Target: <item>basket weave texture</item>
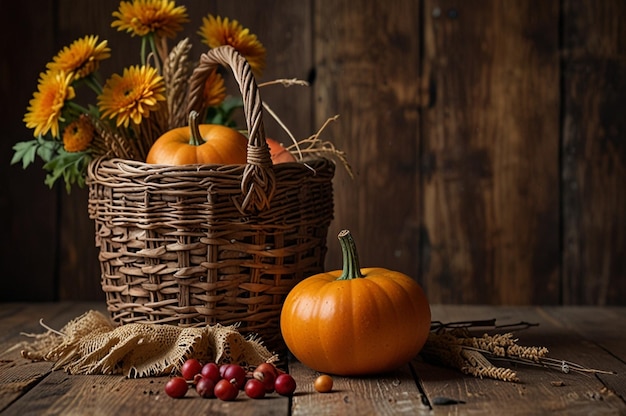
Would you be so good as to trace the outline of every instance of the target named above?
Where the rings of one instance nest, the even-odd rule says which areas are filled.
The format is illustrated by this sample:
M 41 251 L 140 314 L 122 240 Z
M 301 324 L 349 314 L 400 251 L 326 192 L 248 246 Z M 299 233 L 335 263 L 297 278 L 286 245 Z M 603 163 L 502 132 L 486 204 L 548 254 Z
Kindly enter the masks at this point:
M 100 248 L 101 282 L 112 319 L 121 324 L 140 322 L 166 323 L 182 326 L 197 326 L 220 323 L 226 325 L 239 323 L 242 333 L 258 334 L 269 348 L 283 348 L 279 327 L 279 318 L 283 300 L 291 288 L 301 280 L 323 270 L 328 228 L 334 215 L 332 180 L 336 165 L 327 159 L 314 157 L 302 161 L 273 165 L 265 139 L 261 112 L 262 106 L 257 87 L 247 62 L 230 47 L 219 47 L 203 55 L 196 71 L 208 74 L 217 65 L 230 66 L 241 89 L 249 135 L 247 163 L 243 165 L 188 165 L 180 166 L 150 165 L 142 162 L 122 159 L 97 159 L 90 164 L 88 174 L 89 196 L 89 213 L 96 225 L 96 245 Z M 203 81 L 201 77 L 190 90 L 202 88 Z M 199 104 L 191 98 L 189 111 Z

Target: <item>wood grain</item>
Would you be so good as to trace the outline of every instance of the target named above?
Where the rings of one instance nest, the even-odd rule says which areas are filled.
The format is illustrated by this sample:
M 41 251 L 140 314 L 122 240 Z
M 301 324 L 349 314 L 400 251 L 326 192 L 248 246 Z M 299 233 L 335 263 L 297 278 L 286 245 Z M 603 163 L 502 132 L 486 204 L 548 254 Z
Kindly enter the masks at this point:
M 216 2 L 216 7 L 212 8 L 202 3 L 203 14 L 211 13 L 236 19 L 256 35 L 267 51 L 266 68 L 261 76 L 257 79 L 258 84 L 279 79 L 290 79 L 295 78 L 306 81 L 310 80 L 313 69 L 312 52 L 313 47 L 312 30 L 313 21 L 311 0 L 292 2 L 274 0 L 261 2 L 253 0 L 246 0 L 235 2 Z M 278 115 L 297 140 L 308 137 L 315 132 L 312 117 L 312 101 L 313 91 L 311 87 L 294 86 L 287 88 L 277 85 L 262 88 L 260 92 L 262 100 Z M 292 144 L 289 136 L 269 114 L 264 112 L 264 123 L 267 136 L 274 138 L 287 145 Z
M 167 397 L 163 391 L 167 377 L 128 379 L 122 376 L 83 376 L 69 375 L 62 371 L 50 371 L 51 363 L 30 361 L 19 358 L 17 350 L 6 352 L 6 348 L 25 338 L 19 332 L 44 332 L 37 321 L 41 318 L 52 327 L 59 329 L 69 320 L 91 309 L 103 310 L 102 302 L 66 303 L 0 304 L 0 349 L 5 352 L 0 355 L 0 410 L 3 414 L 94 415 L 114 415 L 127 414 L 150 415 L 195 414 L 290 415 L 344 414 L 365 415 L 408 414 L 427 415 L 490 414 L 498 415 L 555 414 L 581 415 L 596 414 L 623 414 L 626 410 L 624 375 L 626 371 L 624 356 L 626 337 L 625 326 L 626 308 L 570 307 L 506 307 L 453 305 L 433 305 L 433 319 L 447 321 L 495 319 L 499 325 L 525 321 L 540 325 L 516 333 L 520 345 L 539 345 L 549 347 L 551 357 L 573 361 L 590 367 L 615 370 L 617 375 L 584 375 L 572 373 L 567 374 L 542 368 L 523 366 L 514 367 L 522 382 L 510 383 L 466 376 L 457 371 L 425 363 L 420 359 L 396 371 L 386 374 L 363 378 L 334 376 L 334 388 L 331 393 L 323 394 L 313 391 L 313 381 L 320 374 L 291 359 L 288 369 L 298 384 L 296 394 L 290 399 L 273 393 L 262 400 L 251 400 L 241 393 L 235 402 L 225 402 L 215 399 L 201 399 L 191 390 L 184 399 L 176 400 Z M 464 403 L 450 405 L 436 405 L 440 398 L 459 400 Z
M 523 321 L 540 324 L 536 327 L 514 333 L 520 345 L 548 347 L 550 357 L 571 361 L 596 369 L 615 371 L 619 374 L 593 376 L 571 372 L 567 374 L 558 371 L 526 366 L 508 367 L 515 369 L 522 382 L 510 383 L 459 375 L 456 371 L 433 366 L 420 361 L 415 362 L 416 371 L 421 380 L 430 399 L 439 396 L 465 401 L 458 409 L 468 413 L 475 411 L 487 414 L 539 414 L 556 412 L 566 414 L 582 415 L 604 412 L 617 414 L 624 403 L 622 374 L 626 371 L 626 365 L 623 360 L 617 360 L 601 346 L 593 342 L 594 335 L 589 335 L 583 328 L 596 327 L 595 337 L 615 335 L 621 340 L 613 344 L 615 348 L 620 341 L 622 346 L 626 339 L 619 331 L 606 330 L 606 322 L 615 323 L 617 317 L 609 311 L 594 309 L 572 309 L 529 307 L 504 307 L 494 308 L 474 306 L 434 306 L 433 319 L 449 322 L 495 318 L 498 324 L 508 324 Z M 578 325 L 580 316 L 587 316 L 587 324 Z M 446 414 L 445 409 L 435 407 L 435 414 Z M 611 351 L 617 352 L 620 347 Z
M 58 263 L 55 271 L 56 289 L 55 300 L 94 300 L 105 301 L 100 282 L 100 268 L 98 260 L 98 251 L 95 245 L 95 229 L 93 221 L 89 219 L 87 211 L 88 190 L 74 187 L 69 195 L 65 190 L 63 183 L 59 187 L 60 203 L 58 221 L 59 226 Z M 98 35 L 100 40 L 107 40 L 112 51 L 111 57 L 101 63 L 100 72 L 105 80 L 115 73 L 121 74 L 127 66 L 140 64 L 140 40 L 124 32 L 120 32 L 111 27 L 112 13 L 119 8 L 119 0 L 105 0 L 94 3 L 71 0 L 61 0 L 58 5 L 57 36 L 55 41 L 59 49 L 86 35 Z M 82 102 L 96 103 L 96 97 L 87 87 L 76 90 L 79 98 Z
M 423 284 L 432 303 L 620 305 L 626 295 L 626 196 L 622 190 L 626 181 L 623 109 L 626 105 L 624 5 L 623 1 L 487 0 L 472 3 L 447 0 L 405 0 L 390 2 L 310 0 L 290 2 L 284 0 L 223 2 L 212 0 L 204 2 L 184 2 L 191 18 L 182 35 L 192 38 L 194 58 L 204 51 L 196 33 L 204 16 L 211 13 L 234 18 L 257 35 L 267 49 L 267 68 L 260 81 L 295 77 L 312 81 L 312 88 L 271 86 L 261 90 L 263 98 L 299 139 L 308 136 L 333 115 L 341 115 L 321 137 L 346 151 L 357 176 L 353 181 L 340 166 L 335 178 L 335 219 L 329 232 L 327 269 L 339 269 L 341 257 L 336 235 L 341 228 L 350 228 L 357 239 L 363 266 L 380 266 L 402 271 Z M 109 41 L 113 56 L 102 64 L 102 75 L 110 75 L 139 60 L 139 39 L 109 27 L 120 1 L 47 0 L 38 2 L 35 14 L 30 3 L 1 1 L 0 21 L 3 33 L 0 91 L 5 98 L 0 115 L 5 134 L 0 146 L 0 235 L 0 268 L 8 277 L 0 280 L 0 300 L 102 299 L 93 226 L 86 213 L 86 191 L 76 190 L 68 196 L 61 185 L 50 191 L 44 184 L 41 163 L 24 171 L 18 166 L 9 166 L 13 144 L 33 136 L 21 122 L 41 71 L 57 51 L 79 37 L 94 33 Z M 289 139 L 276 123 L 266 116 L 267 133 L 288 144 Z
M 4 410 L 31 388 L 44 380 L 51 373 L 52 363 L 46 362 L 30 362 L 21 358 L 19 354 L 20 348 L 15 348 L 19 343 L 26 342 L 30 339 L 22 334 L 38 334 L 46 331 L 39 323 L 40 319 L 51 327 L 60 329 L 66 322 L 95 306 L 91 304 L 82 304 L 40 303 L 34 308 L 30 308 L 23 304 L 4 303 L 0 305 L 0 413 L 4 413 Z
M 57 211 L 57 193 L 43 184 L 45 175 L 41 169 L 42 163 L 37 163 L 24 172 L 20 165 L 9 166 L 13 153 L 12 147 L 16 142 L 34 139 L 32 131 L 27 129 L 22 120 L 33 94 L 36 90 L 38 78 L 46 63 L 55 53 L 53 34 L 54 26 L 53 1 L 40 1 L 37 6 L 37 13 L 32 13 L 33 5 L 27 2 L 15 2 L 3 1 L 0 10 L 0 28 L 4 41 L 0 43 L 0 54 L 3 58 L 0 64 L 0 96 L 3 97 L 0 114 L 2 137 L 0 141 L 0 225 L 0 268 L 6 277 L 0 280 L 0 300 L 52 300 L 55 295 L 54 269 L 57 261 L 57 249 L 58 225 L 56 221 Z
M 336 173 L 335 220 L 329 233 L 328 270 L 341 268 L 341 255 L 336 237 L 340 230 L 346 228 L 351 230 L 357 242 L 363 267 L 379 266 L 401 271 L 418 280 L 420 194 L 419 189 L 419 167 L 416 162 L 420 144 L 419 126 L 420 118 L 420 4 L 416 2 L 382 2 L 340 0 L 317 2 L 315 12 L 315 39 L 316 85 L 315 120 L 319 126 L 329 117 L 339 113 L 340 119 L 330 127 L 326 137 L 347 153 L 349 161 L 356 173 L 353 181 L 341 167 Z
M 297 361 L 290 361 L 289 371 L 299 383 L 298 394 L 293 397 L 292 415 L 338 415 L 342 414 L 367 415 L 427 414 L 429 409 L 422 401 L 422 397 L 408 365 L 392 373 L 376 377 L 361 378 L 333 376 L 333 390 L 329 393 L 317 393 L 312 386 L 316 378 L 320 373 L 314 372 Z
M 563 81 L 564 85 L 563 176 L 564 249 L 563 254 L 563 300 L 565 304 L 621 304 L 626 296 L 626 262 L 622 253 L 626 252 L 626 195 L 623 191 L 626 180 L 626 143 L 624 136 L 626 121 L 623 115 L 626 104 L 626 46 L 623 41 L 626 31 L 623 21 L 626 11 L 626 4 L 622 2 L 565 1 L 564 6 L 564 34 Z
M 626 312 L 625 308 L 569 307 L 510 307 L 433 305 L 433 319 L 447 322 L 496 318 L 498 325 L 525 321 L 540 324 L 516 333 L 520 345 L 548 346 L 551 357 L 573 361 L 589 367 L 616 371 L 618 375 L 595 375 L 567 374 L 542 368 L 523 366 L 514 367 L 522 382 L 513 383 L 468 377 L 457 371 L 424 363 L 419 357 L 409 365 L 391 373 L 369 377 L 334 377 L 334 387 L 331 393 L 323 394 L 313 391 L 313 383 L 318 373 L 291 359 L 288 369 L 299 385 L 292 399 L 273 394 L 262 400 L 250 400 L 242 392 L 235 402 L 225 402 L 215 399 L 200 399 L 192 390 L 184 400 L 173 400 L 162 393 L 167 377 L 128 379 L 121 376 L 73 376 L 61 371 L 50 372 L 51 363 L 30 361 L 19 358 L 17 349 L 6 353 L 6 348 L 25 338 L 19 332 L 43 332 L 38 322 L 41 317 L 53 328 L 61 328 L 66 322 L 90 309 L 103 310 L 103 303 L 76 303 L 0 304 L 0 350 L 5 351 L 0 356 L 0 411 L 4 414 L 25 414 L 74 415 L 79 414 L 112 415 L 127 414 L 150 415 L 191 414 L 196 413 L 258 415 L 383 414 L 453 415 L 458 414 L 559 414 L 576 415 L 599 414 L 622 414 L 626 409 L 624 377 L 620 376 L 626 371 L 624 319 Z M 441 397 L 463 402 L 445 406 L 435 404 Z
M 556 303 L 559 299 L 559 113 L 558 28 L 559 10 L 557 1 L 484 1 L 476 4 L 442 1 L 425 1 L 425 56 L 436 90 L 436 104 L 425 112 L 423 129 L 424 211 L 424 239 L 422 272 L 430 300 L 435 303 L 486 303 L 501 304 Z
M 565 329 L 575 332 L 583 340 L 580 347 L 584 349 L 584 353 L 579 354 L 575 359 L 584 359 L 592 366 L 617 372 L 617 376 L 600 374 L 596 376 L 607 388 L 622 398 L 626 398 L 626 378 L 622 376 L 626 371 L 626 348 L 621 347 L 626 341 L 626 314 L 624 310 L 616 309 L 594 309 L 587 307 L 568 308 L 566 313 L 558 307 L 545 308 L 545 313 L 557 320 Z M 609 351 L 609 356 L 601 353 L 601 351 Z
M 165 394 L 163 390 L 168 377 L 141 379 L 128 379 L 118 376 L 73 376 L 57 371 L 52 373 L 34 389 L 25 394 L 21 400 L 10 408 L 17 414 L 39 414 L 43 412 L 50 415 L 123 415 L 127 414 L 140 415 L 159 415 L 168 416 L 174 414 L 231 414 L 235 412 L 242 415 L 284 415 L 288 413 L 289 399 L 275 395 L 263 400 L 253 400 L 246 397 L 244 392 L 240 392 L 238 398 L 232 402 L 226 402 L 216 399 L 203 399 L 193 390 L 188 391 L 184 399 L 174 400 Z

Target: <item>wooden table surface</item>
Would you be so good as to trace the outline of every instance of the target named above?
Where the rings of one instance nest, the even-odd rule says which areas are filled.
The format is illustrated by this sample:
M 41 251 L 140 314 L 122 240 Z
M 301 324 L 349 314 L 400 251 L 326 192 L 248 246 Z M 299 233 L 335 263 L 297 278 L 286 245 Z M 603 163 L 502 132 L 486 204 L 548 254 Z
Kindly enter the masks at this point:
M 565 373 L 543 368 L 523 366 L 514 367 L 521 381 L 516 383 L 474 378 L 453 370 L 425 363 L 418 357 L 410 364 L 390 374 L 366 378 L 334 377 L 335 390 L 328 394 L 317 393 L 312 389 L 316 373 L 297 362 L 290 361 L 289 370 L 299 384 L 295 395 L 291 399 L 273 394 L 262 400 L 252 400 L 241 394 L 235 402 L 225 402 L 214 399 L 201 399 L 191 390 L 184 399 L 174 400 L 164 394 L 163 389 L 167 377 L 127 379 L 122 376 L 85 376 L 69 375 L 62 371 L 51 371 L 52 364 L 47 362 L 31 362 L 20 357 L 18 350 L 7 351 L 11 346 L 26 339 L 20 332 L 41 333 L 40 318 L 52 328 L 60 328 L 71 319 L 90 309 L 105 310 L 105 305 L 96 303 L 9 303 L 0 305 L 0 359 L 0 413 L 10 415 L 178 415 L 210 414 L 267 415 L 392 415 L 398 414 L 459 415 L 471 414 L 520 415 L 564 414 L 569 415 L 626 415 L 626 307 L 601 308 L 591 307 L 538 307 L 432 306 L 433 319 L 446 322 L 495 318 L 500 325 L 520 321 L 537 322 L 539 326 L 515 333 L 521 345 L 548 346 L 551 357 L 575 362 L 591 368 L 614 371 L 616 375 Z M 437 398 L 456 399 L 465 403 L 450 405 L 436 405 Z

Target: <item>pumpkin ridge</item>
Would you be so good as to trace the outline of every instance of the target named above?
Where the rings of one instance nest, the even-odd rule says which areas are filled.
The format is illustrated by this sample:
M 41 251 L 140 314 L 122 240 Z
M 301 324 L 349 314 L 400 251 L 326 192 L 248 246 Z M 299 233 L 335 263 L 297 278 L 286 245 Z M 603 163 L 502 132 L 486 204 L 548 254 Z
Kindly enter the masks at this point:
M 405 274 L 382 268 L 366 268 L 358 270 L 364 277 L 341 280 L 342 270 L 337 270 L 318 274 L 305 279 L 294 287 L 286 298 L 281 316 L 281 328 L 287 329 L 284 339 L 288 347 L 303 364 L 317 371 L 346 376 L 375 374 L 394 370 L 412 360 L 423 346 L 430 331 L 430 307 L 421 286 Z M 298 299 L 305 300 L 307 308 L 293 306 Z M 349 275 L 354 276 L 355 269 L 352 263 Z
M 146 159 L 147 163 L 158 164 L 182 165 L 195 164 L 242 164 L 246 162 L 247 140 L 242 134 L 231 128 L 222 125 L 208 124 L 197 125 L 197 113 L 192 112 L 189 117 L 189 126 L 177 128 L 168 131 L 158 138 L 152 146 Z M 194 139 L 198 134 L 203 141 L 196 145 Z
M 414 309 L 415 303 L 411 301 L 411 297 L 406 287 L 400 281 L 400 276 L 396 276 L 388 279 L 377 279 L 381 282 L 384 282 L 385 286 L 383 289 L 381 286 L 381 292 L 387 299 L 390 305 L 394 305 L 394 300 L 391 295 L 389 292 L 389 287 L 394 286 L 397 290 L 393 296 L 397 300 L 398 296 L 402 296 L 402 300 L 399 304 L 411 306 L 410 311 L 401 311 L 396 308 L 391 308 L 395 316 L 394 316 L 393 321 L 395 325 L 399 324 L 404 327 L 404 323 L 410 318 L 412 320 L 418 314 L 414 314 L 415 310 Z M 398 343 L 391 343 L 390 346 L 394 351 L 389 356 L 396 357 L 401 354 L 405 354 L 401 347 L 403 346 Z M 419 332 L 415 331 L 411 334 L 414 340 Z M 396 328 L 396 330 L 400 330 L 403 328 Z M 410 317 L 405 314 L 410 313 Z

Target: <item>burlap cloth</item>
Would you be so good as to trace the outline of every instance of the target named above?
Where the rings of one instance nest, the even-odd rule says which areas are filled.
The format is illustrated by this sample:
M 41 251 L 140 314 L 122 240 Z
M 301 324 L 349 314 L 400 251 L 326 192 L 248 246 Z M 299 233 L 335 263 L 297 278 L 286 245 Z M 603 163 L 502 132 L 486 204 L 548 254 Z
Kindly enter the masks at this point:
M 59 331 L 48 328 L 47 332 L 40 334 L 24 334 L 34 339 L 18 345 L 24 358 L 40 361 L 42 360 L 55 362 L 54 369 L 64 369 L 71 374 L 123 374 L 131 378 L 165 375 L 170 374 L 180 368 L 187 358 L 196 358 L 202 362 L 237 363 L 245 367 L 253 367 L 263 362 L 273 362 L 278 358 L 268 351 L 258 339 L 242 336 L 235 326 L 224 326 L 218 325 L 193 328 L 186 328 L 170 325 L 144 324 L 129 324 L 116 327 L 101 312 L 89 311 L 69 322 Z

